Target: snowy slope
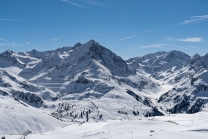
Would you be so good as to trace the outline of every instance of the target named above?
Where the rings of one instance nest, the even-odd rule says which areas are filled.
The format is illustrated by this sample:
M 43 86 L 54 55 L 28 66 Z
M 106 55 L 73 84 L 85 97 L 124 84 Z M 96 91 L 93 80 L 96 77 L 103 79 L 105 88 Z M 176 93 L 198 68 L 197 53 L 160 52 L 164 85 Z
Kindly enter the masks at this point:
M 23 105 L 18 101 L 11 98 L 7 96 L 0 96 L 0 135 L 6 134 L 15 135 L 20 134 L 20 135 L 24 133 L 28 130 L 32 131 L 32 133 L 42 133 L 48 131 L 49 131 L 65 126 L 66 124 L 59 120 L 44 113 L 33 107 L 30 107 Z
M 55 99 L 57 99 L 57 94 L 56 94 L 52 91 L 42 86 L 38 86 L 29 82 L 22 78 L 16 75 L 12 75 L 7 72 L 3 69 L 0 68 L 0 95 L 6 96 L 10 96 L 10 97 L 22 102 L 22 104 L 23 102 L 26 106 L 27 104 L 35 107 L 40 107 L 44 105 L 44 100 L 51 101 L 52 101 Z
M 27 136 L 28 139 L 43 139 L 47 138 L 54 139 L 68 139 L 69 137 L 73 139 L 109 139 L 141 139 L 139 138 L 146 139 L 167 139 L 165 138 L 174 139 L 196 139 L 198 138 L 203 139 L 207 139 L 207 130 L 208 126 L 207 122 L 207 113 L 198 113 L 191 115 L 184 114 L 176 115 L 170 115 L 161 117 L 147 118 L 143 118 L 132 120 L 112 120 L 104 122 L 95 123 L 77 124 L 72 124 L 62 128 L 41 134 L 32 134 Z M 7 138 L 10 139 L 21 137 L 16 135 L 8 135 Z
M 54 99 L 57 99 L 57 94 L 50 90 L 42 86 L 37 86 L 14 74 L 12 75 L 7 72 L 3 69 L 0 68 L 0 124 L 0 135 L 5 134 L 22 134 L 28 130 L 32 131 L 34 133 L 40 133 L 53 130 L 66 124 L 62 122 L 53 117 L 43 113 L 40 109 L 35 108 L 44 108 L 49 103 L 54 101 Z

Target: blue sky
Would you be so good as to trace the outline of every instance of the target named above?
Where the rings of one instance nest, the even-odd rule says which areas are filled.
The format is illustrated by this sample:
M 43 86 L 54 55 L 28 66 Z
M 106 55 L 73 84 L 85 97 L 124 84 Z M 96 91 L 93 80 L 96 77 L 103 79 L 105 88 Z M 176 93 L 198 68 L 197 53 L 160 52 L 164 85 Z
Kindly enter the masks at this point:
M 17 52 L 22 51 L 28 51 L 34 49 L 41 51 L 54 49 L 65 46 L 72 46 L 78 42 L 84 43 L 92 39 L 93 39 L 114 52 L 118 55 L 125 59 L 159 51 L 164 51 L 179 50 L 191 55 L 198 53 L 201 55 L 208 53 L 208 0 L 0 0 L 0 52 L 10 49 Z

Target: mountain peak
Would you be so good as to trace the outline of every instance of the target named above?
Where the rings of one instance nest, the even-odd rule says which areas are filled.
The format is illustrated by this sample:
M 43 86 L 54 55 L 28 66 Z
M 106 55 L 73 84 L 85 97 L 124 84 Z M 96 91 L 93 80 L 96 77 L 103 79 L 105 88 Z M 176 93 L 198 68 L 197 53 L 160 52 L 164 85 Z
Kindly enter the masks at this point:
M 30 52 L 39 52 L 35 49 L 34 49 Z
M 173 58 L 176 59 L 174 58 L 178 59 L 186 61 L 185 62 L 189 60 L 190 58 L 191 57 L 187 54 L 183 52 L 175 50 L 168 52 L 167 56 L 165 57 L 169 58 Z
M 80 42 L 79 42 L 75 44 L 74 47 L 78 47 L 82 45 Z
M 35 49 L 32 50 L 28 53 L 35 54 L 39 53 L 40 52 Z
M 183 52 L 181 51 L 173 50 L 168 53 L 176 55 L 182 55 L 189 56 L 190 58 L 190 56 Z
M 197 58 L 202 57 L 197 53 L 190 58 L 192 59 L 199 59 Z
M 92 40 L 94 39 L 90 40 L 86 43 L 84 43 L 90 46 L 94 45 L 98 45 L 99 47 L 100 44 L 94 40 Z
M 76 48 L 81 50 L 81 49 L 86 51 L 87 50 L 92 46 L 94 45 L 99 46 L 100 46 L 100 44 L 94 40 L 89 40 L 89 41 L 83 44 L 82 44 L 79 42 L 74 45 L 73 49 L 77 49 Z M 80 48 L 79 49 L 79 47 L 80 47 Z
M 92 39 L 87 42 L 88 43 L 92 43 L 92 44 L 96 42 L 96 41 Z
M 14 51 L 7 49 L 9 50 L 7 50 L 0 54 L 7 55 L 12 55 L 16 52 L 12 52 Z
M 91 40 L 83 44 L 78 48 L 77 49 L 80 55 L 81 53 L 79 52 L 85 52 L 83 53 L 84 55 L 86 54 L 92 58 L 98 61 L 105 66 L 110 69 L 111 73 L 113 73 L 115 75 L 122 75 L 127 74 L 125 75 L 132 73 L 132 72 L 129 68 L 125 61 L 120 57 L 118 56 L 107 48 L 104 47 L 97 42 L 93 40 Z

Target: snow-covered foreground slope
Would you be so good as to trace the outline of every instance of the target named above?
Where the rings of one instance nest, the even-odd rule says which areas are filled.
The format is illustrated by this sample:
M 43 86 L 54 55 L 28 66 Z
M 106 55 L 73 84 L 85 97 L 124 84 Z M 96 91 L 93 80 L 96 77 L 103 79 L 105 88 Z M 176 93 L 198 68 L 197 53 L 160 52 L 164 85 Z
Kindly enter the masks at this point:
M 167 115 L 169 116 L 147 118 L 143 118 L 135 120 L 117 120 L 105 121 L 97 123 L 76 124 L 72 124 L 52 131 L 41 134 L 32 134 L 27 136 L 28 139 L 47 139 L 45 138 L 55 139 L 59 138 L 60 139 L 91 139 L 141 139 L 139 138 L 146 139 L 167 139 L 165 138 L 172 139 L 194 139 L 198 138 L 203 139 L 207 139 L 208 129 L 208 121 L 207 119 L 208 113 L 200 112 L 200 113 L 188 115 L 190 114 Z M 16 138 L 20 136 L 7 136 L 8 139 Z
M 22 134 L 28 130 L 32 131 L 32 133 L 40 133 L 53 130 L 62 127 L 66 125 L 66 124 L 59 120 L 53 117 L 46 114 L 35 108 L 31 107 L 27 107 L 23 105 L 17 101 L 7 96 L 0 96 L 0 135 L 7 134 L 5 135 L 12 134 Z

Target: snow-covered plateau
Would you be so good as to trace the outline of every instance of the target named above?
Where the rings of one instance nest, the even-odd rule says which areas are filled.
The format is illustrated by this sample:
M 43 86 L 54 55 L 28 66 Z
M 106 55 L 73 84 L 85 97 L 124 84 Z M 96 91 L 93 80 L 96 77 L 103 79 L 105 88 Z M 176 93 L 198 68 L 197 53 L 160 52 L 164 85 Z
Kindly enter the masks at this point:
M 195 138 L 205 139 L 208 132 L 208 54 L 201 56 L 197 53 L 192 57 L 180 51 L 160 52 L 153 53 L 140 57 L 124 60 L 108 49 L 93 40 L 91 40 L 84 44 L 78 43 L 71 47 L 64 47 L 53 50 L 42 52 L 35 50 L 27 52 L 15 52 L 8 50 L 0 54 L 0 135 L 9 138 L 23 138 L 34 139 L 39 138 L 82 139 L 140 139 L 138 138 L 146 139 L 150 138 L 159 139 L 167 138 L 180 139 L 197 139 Z

